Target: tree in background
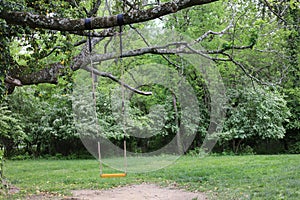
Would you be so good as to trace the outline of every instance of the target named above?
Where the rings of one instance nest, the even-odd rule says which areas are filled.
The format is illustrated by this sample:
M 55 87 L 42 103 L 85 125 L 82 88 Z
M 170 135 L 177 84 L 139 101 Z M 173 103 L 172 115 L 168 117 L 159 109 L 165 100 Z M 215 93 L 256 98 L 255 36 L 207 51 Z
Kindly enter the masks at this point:
M 299 111 L 299 92 L 297 84 L 299 77 L 299 56 L 298 52 L 299 46 L 299 2 L 294 0 L 286 1 L 278 1 L 256 0 L 248 1 L 238 0 L 226 1 L 204 0 L 164 1 L 104 1 L 96 0 L 84 1 L 76 0 L 72 1 L 60 0 L 51 1 L 43 0 L 36 1 L 22 0 L 17 2 L 10 0 L 1 0 L 0 5 L 0 53 L 0 91 L 2 95 L 12 93 L 15 87 L 43 83 L 58 84 L 63 77 L 68 81 L 63 81 L 66 90 L 72 90 L 72 79 L 77 77 L 75 71 L 86 70 L 119 83 L 121 74 L 116 64 L 106 67 L 101 66 L 101 70 L 89 68 L 87 58 L 89 54 L 86 36 L 90 35 L 93 51 L 92 58 L 95 63 L 99 64 L 107 60 L 114 60 L 119 56 L 115 49 L 114 37 L 119 34 L 117 14 L 123 13 L 124 33 L 131 31 L 136 33 L 139 37 L 134 38 L 136 46 L 126 45 L 123 54 L 123 62 L 126 70 L 130 70 L 130 64 L 147 63 L 164 63 L 185 76 L 195 91 L 199 100 L 199 107 L 204 116 L 208 117 L 210 98 L 200 73 L 177 55 L 184 54 L 196 54 L 212 60 L 219 69 L 228 90 L 229 102 L 236 102 L 236 93 L 250 97 L 249 93 L 253 94 L 252 89 L 241 91 L 242 87 L 258 84 L 265 85 L 274 90 L 283 88 L 283 93 L 288 94 L 286 100 L 292 112 L 292 123 L 285 126 L 298 136 L 299 130 Z M 42 144 L 38 145 L 39 137 L 43 138 L 43 146 L 53 138 L 69 136 L 74 134 L 70 120 L 73 116 L 64 109 L 70 110 L 68 100 L 60 101 L 62 97 L 52 92 L 53 98 L 43 98 L 42 91 L 38 91 L 36 98 L 32 93 L 19 110 L 28 110 L 22 113 L 38 113 L 35 115 L 23 116 L 31 126 L 27 126 L 26 133 L 32 135 L 28 141 L 34 141 L 40 149 Z M 259 92 L 250 99 L 245 99 L 238 102 L 240 110 L 229 111 L 229 121 L 239 114 L 246 116 L 250 113 L 252 108 L 245 107 L 267 94 L 271 100 L 262 99 L 273 112 L 281 96 L 277 94 L 271 95 L 267 92 Z M 164 30 L 169 29 L 192 38 L 191 41 L 174 41 L 167 35 L 163 38 L 145 38 L 144 27 L 153 27 L 162 25 Z M 244 127 L 249 120 L 245 120 L 240 123 L 241 127 L 236 127 L 236 123 L 227 123 L 227 132 L 231 128 L 238 128 L 238 134 L 243 130 L 247 130 L 247 135 L 263 137 Z M 136 116 L 140 117 L 147 113 L 147 109 L 140 109 L 141 113 L 135 109 L 139 106 L 147 106 L 150 101 L 140 102 L 136 99 L 132 106 Z M 104 124 L 107 120 L 114 124 L 108 112 L 103 111 L 101 120 Z M 173 118 L 165 129 L 174 131 L 174 114 L 168 118 Z M 200 128 L 197 140 L 201 140 L 206 130 L 206 125 Z M 249 118 L 252 123 L 264 124 L 259 118 Z M 126 87 L 141 95 L 146 93 L 136 88 Z M 265 125 L 261 128 L 268 134 L 273 128 Z M 133 39 L 125 34 L 123 39 L 129 42 Z M 279 129 L 275 135 L 282 136 L 283 130 Z M 100 91 L 109 91 L 104 86 L 100 85 Z M 284 110 L 280 123 L 287 114 Z M 159 19 L 160 23 L 156 23 L 153 19 Z M 196 147 L 201 143 L 195 142 Z M 273 126 L 281 128 L 279 124 Z M 92 24 L 88 23 L 91 17 Z M 169 108 L 170 113 L 175 111 Z M 231 134 L 236 135 L 232 129 Z M 200 49 L 196 45 L 204 47 Z M 44 99 L 42 103 L 38 99 Z M 19 109 L 13 109 L 17 113 Z M 114 131 L 119 130 L 116 126 Z M 32 104 L 31 100 L 37 104 Z
M 72 154 L 76 154 L 83 150 L 79 137 L 76 133 L 73 116 L 71 101 L 69 95 L 64 93 L 63 90 L 52 85 L 46 84 L 47 85 L 33 86 L 26 88 L 19 88 L 7 101 L 10 106 L 10 109 L 22 119 L 22 130 L 26 133 L 23 133 L 22 146 L 19 150 L 24 154 L 37 156 L 62 154 L 66 156 Z
M 106 38 L 114 36 L 119 31 L 113 27 L 118 26 L 117 19 L 117 14 L 124 13 L 123 23 L 130 29 L 138 28 L 132 25 L 142 22 L 146 25 L 148 21 L 162 17 L 167 23 L 173 15 L 168 15 L 176 12 L 180 15 L 175 18 L 174 27 L 190 27 L 181 31 L 193 36 L 195 41 L 188 43 L 180 43 L 179 47 L 171 44 L 166 47 L 152 47 L 146 44 L 143 48 L 132 49 L 124 53 L 123 57 L 133 57 L 148 54 L 168 54 L 191 53 L 202 55 L 216 61 L 225 61 L 233 63 L 251 78 L 262 83 L 267 83 L 274 80 L 264 79 L 260 80 L 261 76 L 269 67 L 262 71 L 257 64 L 240 60 L 239 55 L 243 56 L 244 49 L 248 53 L 260 40 L 267 44 L 268 37 L 277 36 L 278 32 L 289 26 L 288 22 L 283 26 L 279 27 L 275 20 L 286 21 L 284 13 L 296 9 L 299 4 L 295 1 L 272 3 L 265 1 L 230 1 L 226 2 L 193 0 L 171 2 L 167 1 L 162 3 L 149 1 L 124 2 L 80 1 L 21 1 L 17 3 L 7 0 L 2 0 L 0 9 L 2 50 L 1 56 L 2 86 L 4 81 L 9 92 L 12 92 L 15 86 L 43 83 L 56 83 L 60 75 L 65 74 L 67 69 L 77 70 L 81 68 L 86 68 L 87 62 L 84 58 L 87 56 L 87 46 L 84 46 L 85 42 L 80 36 L 88 36 L 88 29 L 96 29 L 91 34 L 93 47 L 101 45 L 105 48 Z M 114 59 L 117 56 L 106 52 L 94 57 L 95 63 L 110 59 Z M 203 45 L 207 50 L 198 51 L 192 47 L 195 43 Z M 92 17 L 92 27 L 87 26 L 84 21 L 87 17 Z M 259 49 L 272 53 L 270 44 L 264 49 Z M 112 76 L 101 72 L 95 72 L 102 76 L 112 78 Z M 264 36 L 260 33 L 269 29 L 269 33 Z M 10 46 L 18 46 L 17 52 Z M 275 39 L 270 41 L 274 43 Z
M 242 143 L 246 141 L 247 143 L 258 144 L 260 140 L 271 139 L 282 139 L 285 135 L 285 130 L 284 125 L 287 121 L 290 114 L 284 98 L 278 92 L 261 88 L 262 87 L 250 88 L 245 87 L 240 89 L 239 91 L 232 91 L 227 93 L 231 95 L 228 116 L 224 124 L 224 131 L 220 135 L 220 142 L 231 142 L 233 151 L 237 153 Z
M 23 125 L 24 125 L 17 114 L 13 113 L 9 110 L 8 106 L 1 104 L 0 111 L 0 148 L 3 149 L 4 147 L 6 156 L 9 156 L 13 154 L 14 147 L 19 145 L 23 143 L 22 142 L 24 138 L 25 133 L 23 131 Z

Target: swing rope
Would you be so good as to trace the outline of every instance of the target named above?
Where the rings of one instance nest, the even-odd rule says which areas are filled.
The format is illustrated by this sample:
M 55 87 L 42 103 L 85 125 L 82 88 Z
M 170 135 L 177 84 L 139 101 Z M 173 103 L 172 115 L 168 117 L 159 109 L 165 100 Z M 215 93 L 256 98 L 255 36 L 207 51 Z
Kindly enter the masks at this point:
M 126 144 L 126 127 L 125 106 L 125 90 L 124 83 L 125 82 L 121 81 L 122 99 L 122 118 L 123 122 L 124 140 L 124 144 L 123 142 L 124 148 L 124 173 L 104 174 L 103 171 L 103 164 L 101 154 L 101 145 L 99 141 L 98 143 L 98 155 L 99 163 L 100 177 L 104 178 L 119 177 L 125 177 L 127 173 L 127 165 Z M 96 96 L 96 92 L 95 79 L 96 79 L 93 68 L 92 53 L 92 49 L 91 34 L 89 30 L 88 40 L 88 44 L 90 63 L 91 70 L 92 84 L 92 95 L 95 114 L 96 118 L 97 117 Z M 123 18 L 123 14 L 119 14 L 118 16 L 117 14 L 117 22 L 119 26 L 120 52 L 119 60 L 118 64 L 119 63 L 121 67 L 121 78 L 123 77 L 124 73 L 124 68 L 122 64 L 122 48 L 123 50 L 122 43 L 122 27 L 124 23 Z M 87 18 L 85 21 L 85 27 L 90 30 L 92 29 L 92 22 L 91 18 Z
M 92 46 L 91 35 L 91 31 L 89 31 L 88 38 L 88 48 L 90 63 L 91 70 L 92 86 L 92 94 L 94 110 L 95 113 L 94 114 L 97 121 L 97 111 L 96 102 L 97 104 L 96 95 L 95 78 L 93 63 L 92 58 Z M 101 149 L 100 142 L 98 142 L 98 153 L 99 165 L 100 175 L 103 174 L 103 167 L 101 155 Z M 88 19 L 85 19 L 85 27 L 90 30 L 92 29 L 92 22 L 90 18 L 86 18 Z M 97 128 L 97 133 L 99 133 L 98 130 Z
M 121 14 L 117 15 L 117 22 L 119 26 L 119 44 L 120 44 L 119 48 L 120 54 L 119 61 L 121 68 L 121 81 L 122 99 L 122 115 L 123 127 L 124 137 L 123 141 L 124 155 L 124 167 L 125 175 L 127 172 L 127 165 L 126 144 L 126 137 L 127 135 L 126 130 L 126 126 L 125 107 L 125 93 L 124 80 L 122 80 L 124 76 L 124 66 L 122 62 L 123 51 L 122 32 L 123 20 L 123 16 L 124 15 Z

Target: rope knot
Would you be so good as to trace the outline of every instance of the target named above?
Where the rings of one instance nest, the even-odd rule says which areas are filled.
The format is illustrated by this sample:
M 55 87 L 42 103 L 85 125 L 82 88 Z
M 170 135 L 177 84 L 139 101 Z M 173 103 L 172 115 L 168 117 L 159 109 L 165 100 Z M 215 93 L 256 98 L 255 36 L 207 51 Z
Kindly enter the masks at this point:
M 85 29 L 90 30 L 92 29 L 92 19 L 90 18 L 86 18 L 84 22 L 84 25 Z
M 118 14 L 117 17 L 117 22 L 118 26 L 120 26 L 124 25 L 124 15 L 122 14 Z

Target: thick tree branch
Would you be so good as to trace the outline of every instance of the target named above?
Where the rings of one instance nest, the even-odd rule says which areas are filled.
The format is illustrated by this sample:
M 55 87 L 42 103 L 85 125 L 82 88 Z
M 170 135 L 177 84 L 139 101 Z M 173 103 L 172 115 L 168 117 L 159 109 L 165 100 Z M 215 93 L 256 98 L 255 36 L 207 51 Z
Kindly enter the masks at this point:
M 196 54 L 204 57 L 211 60 L 226 61 L 231 61 L 237 65 L 246 73 L 245 69 L 240 63 L 236 63 L 230 56 L 230 55 L 225 52 L 232 49 L 240 50 L 254 47 L 252 45 L 246 46 L 234 46 L 229 49 L 221 49 L 213 50 L 197 49 L 198 43 L 202 41 L 206 37 L 210 34 L 217 35 L 222 35 L 229 30 L 231 26 L 230 25 L 220 32 L 216 32 L 210 31 L 201 36 L 197 39 L 189 43 L 184 41 L 177 42 L 173 42 L 162 46 L 150 46 L 150 45 L 140 33 L 140 35 L 144 40 L 147 46 L 143 48 L 130 50 L 122 53 L 122 58 L 138 56 L 146 54 L 158 54 L 164 56 L 168 54 Z M 74 71 L 82 69 L 92 72 L 97 75 L 109 78 L 114 81 L 120 84 L 124 84 L 125 87 L 136 93 L 144 95 L 151 95 L 147 92 L 140 91 L 130 86 L 125 83 L 123 83 L 111 74 L 106 72 L 101 72 L 95 69 L 88 68 L 91 58 L 94 63 L 99 63 L 103 61 L 119 58 L 119 54 L 115 52 L 111 52 L 102 54 L 91 54 L 88 50 L 88 46 L 87 44 L 82 47 L 82 51 L 78 55 L 73 58 L 73 62 L 71 68 Z M 27 75 L 23 75 L 21 71 L 20 72 L 16 71 L 9 74 L 12 79 L 8 79 L 6 82 L 13 80 L 19 80 L 20 85 L 25 85 L 43 83 L 57 83 L 57 78 L 62 75 L 64 71 L 67 66 L 64 66 L 59 63 L 54 63 L 49 67 L 33 73 Z M 104 38 L 92 38 L 91 42 L 93 47 L 99 43 Z M 209 55 L 221 55 L 221 57 L 212 57 Z M 14 84 L 16 86 L 19 84 Z M 14 83 L 12 82 L 10 84 Z
M 128 51 L 122 53 L 122 58 L 129 57 L 138 56 L 146 54 L 171 54 L 182 53 L 186 53 L 188 52 L 181 51 L 178 49 L 166 49 L 164 48 L 165 46 L 161 47 L 148 47 L 137 49 L 132 50 Z M 97 54 L 92 56 L 92 60 L 95 62 L 98 62 L 110 60 L 118 58 L 120 55 L 116 53 L 108 53 L 104 54 Z M 87 65 L 89 61 L 89 59 L 86 59 L 85 61 L 85 65 Z
M 72 34 L 83 36 L 88 36 L 90 35 L 92 37 L 111 37 L 115 35 L 116 35 L 116 30 L 115 32 L 114 28 L 107 28 L 109 29 L 104 29 L 100 31 L 102 32 L 93 32 L 89 33 L 88 31 L 70 31 L 71 35 Z
M 59 75 L 61 75 L 63 70 L 65 69 L 65 66 L 64 66 L 59 63 L 55 63 L 45 68 L 38 71 L 26 74 L 23 71 L 21 66 L 10 71 L 8 75 L 5 80 L 6 83 L 10 83 L 8 77 L 12 77 L 10 79 L 18 80 L 20 84 L 13 84 L 14 86 L 29 85 L 37 84 L 42 83 L 50 83 L 57 84 Z
M 15 78 L 8 76 L 5 78 L 5 82 L 10 85 L 14 87 L 17 86 L 29 85 L 43 83 L 52 83 L 56 84 L 60 75 L 62 75 L 63 71 L 66 67 L 58 63 L 56 63 L 49 67 L 44 69 L 27 75 L 23 75 L 19 77 Z M 129 85 L 121 81 L 116 77 L 109 73 L 105 72 L 101 72 L 95 69 L 93 69 L 87 66 L 86 65 L 83 69 L 93 73 L 99 76 L 106 77 L 120 84 L 120 85 L 124 85 L 124 87 L 138 94 L 145 95 L 152 95 L 152 92 L 148 92 L 142 91 L 132 87 Z
M 247 73 L 244 66 L 232 59 L 229 54 L 224 53 L 224 49 L 213 51 L 197 50 L 192 48 L 187 42 L 175 42 L 163 46 L 153 47 L 147 47 L 123 52 L 122 57 L 132 57 L 147 54 L 157 54 L 161 55 L 170 54 L 197 54 L 205 57 L 212 60 L 226 61 L 230 61 L 234 63 L 240 67 L 250 78 L 255 79 L 258 83 L 259 81 Z M 58 77 L 63 74 L 66 67 L 59 63 L 55 63 L 50 66 L 39 71 L 24 75 L 21 69 L 15 71 L 10 73 L 10 77 L 7 77 L 6 82 L 15 86 L 28 85 L 42 83 L 57 83 Z M 106 72 L 101 72 L 95 69 L 92 69 L 88 67 L 90 61 L 89 57 L 89 53 L 87 50 L 87 46 L 84 46 L 82 51 L 79 55 L 74 58 L 74 63 L 71 69 L 75 71 L 81 68 L 100 76 L 109 78 L 117 83 L 122 84 L 127 88 L 132 91 L 139 94 L 146 95 L 151 95 L 151 93 L 138 90 L 122 82 L 115 77 L 111 74 Z M 108 53 L 104 54 L 91 55 L 91 59 L 95 62 L 99 62 L 107 60 L 111 60 L 119 57 L 118 53 Z M 210 53 L 224 55 L 229 58 L 213 58 L 208 55 Z M 97 44 L 102 39 L 96 38 L 91 41 L 93 46 Z M 236 49 L 240 49 L 253 48 L 250 46 L 243 46 L 239 47 L 233 47 Z
M 4 19 L 9 24 L 22 25 L 26 25 L 32 28 L 38 28 L 55 30 L 64 31 L 82 31 L 88 29 L 85 25 L 85 19 L 80 19 L 58 18 L 33 14 L 28 12 L 21 12 L 1 10 L 0 14 L 0 18 Z M 214 2 L 219 0 L 178 0 L 176 1 L 168 2 L 152 8 L 145 10 L 134 10 L 130 12 L 123 15 L 124 20 L 124 25 L 137 23 L 152 20 L 178 11 L 193 6 L 206 4 Z M 117 21 L 117 17 L 115 14 L 114 16 L 102 17 L 97 17 L 93 18 L 91 23 L 92 29 L 97 29 L 108 28 L 113 27 L 118 25 Z

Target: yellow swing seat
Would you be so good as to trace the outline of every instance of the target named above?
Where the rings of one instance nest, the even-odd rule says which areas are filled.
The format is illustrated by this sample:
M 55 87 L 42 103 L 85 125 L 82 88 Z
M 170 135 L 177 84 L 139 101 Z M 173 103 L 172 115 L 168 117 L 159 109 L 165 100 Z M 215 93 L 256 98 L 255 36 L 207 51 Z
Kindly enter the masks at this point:
M 124 92 L 124 84 L 121 80 L 122 92 L 122 115 L 124 123 L 123 125 L 124 127 L 124 169 L 125 167 L 124 173 L 112 173 L 108 174 L 102 173 L 102 167 L 103 169 L 101 158 L 101 149 L 99 140 L 98 142 L 98 153 L 100 165 L 100 177 L 103 178 L 109 178 L 126 177 L 127 166 L 126 147 L 126 137 L 125 139 L 126 134 L 125 118 L 125 113 L 124 115 L 125 106 L 124 108 L 125 102 L 124 104 L 125 99 Z M 119 58 L 118 58 L 121 64 L 121 68 L 122 66 L 124 71 L 124 68 L 121 61 L 122 55 L 122 25 L 124 25 L 123 22 L 123 14 L 118 14 L 117 16 L 117 20 L 120 30 L 120 36 L 119 34 L 120 40 L 120 54 Z M 92 78 L 93 94 L 94 103 L 95 111 L 97 110 L 96 107 L 96 101 L 95 89 L 94 79 Z M 90 57 L 91 63 L 90 65 L 92 69 L 93 67 L 93 65 L 91 57 L 91 39 L 89 37 Z M 92 71 L 92 76 L 93 78 L 93 69 Z M 121 71 L 121 74 L 125 73 Z
M 111 174 L 101 174 L 100 177 L 103 178 L 107 178 L 122 177 L 126 177 L 127 174 L 125 173 L 113 173 Z

